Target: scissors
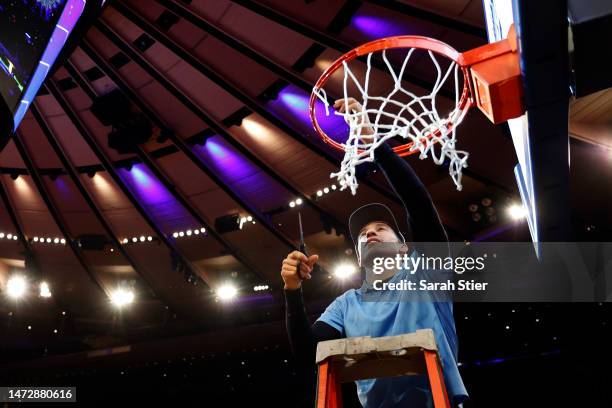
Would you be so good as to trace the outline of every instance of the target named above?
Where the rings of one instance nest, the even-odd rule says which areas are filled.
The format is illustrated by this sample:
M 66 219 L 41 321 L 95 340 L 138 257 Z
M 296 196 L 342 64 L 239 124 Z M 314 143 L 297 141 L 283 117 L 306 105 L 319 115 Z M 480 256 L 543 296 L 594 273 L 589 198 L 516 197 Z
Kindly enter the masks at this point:
M 302 213 L 298 212 L 299 230 L 300 240 L 299 247 L 299 251 L 305 255 L 308 256 L 308 254 L 304 238 L 304 234 L 302 222 L 301 214 Z M 297 267 L 298 271 L 298 275 L 302 278 L 302 273 L 301 275 L 300 268 L 301 262 L 299 262 Z

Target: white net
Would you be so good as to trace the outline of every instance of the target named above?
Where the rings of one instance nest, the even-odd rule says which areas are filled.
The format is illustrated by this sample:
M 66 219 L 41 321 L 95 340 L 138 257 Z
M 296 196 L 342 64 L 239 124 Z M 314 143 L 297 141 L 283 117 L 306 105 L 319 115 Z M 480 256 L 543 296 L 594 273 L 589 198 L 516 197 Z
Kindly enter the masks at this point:
M 447 161 L 450 175 L 458 190 L 461 190 L 462 169 L 467 166 L 468 152 L 456 150 L 455 128 L 463 119 L 467 110 L 460 107 L 459 102 L 463 86 L 459 86 L 464 77 L 459 66 L 453 61 L 443 68 L 432 51 L 426 51 L 437 72 L 437 77 L 430 93 L 419 95 L 406 89 L 403 84 L 407 66 L 416 49 L 411 47 L 407 52 L 399 71 L 395 70 L 387 55 L 387 50 L 382 51 L 382 58 L 394 82 L 392 89 L 387 95 L 370 95 L 370 76 L 372 69 L 372 53 L 367 55 L 367 67 L 362 84 L 345 61 L 343 85 L 345 106 L 349 105 L 349 87 L 360 94 L 362 109 L 358 111 L 333 112 L 337 115 L 342 116 L 349 126 L 349 138 L 342 144 L 345 154 L 339 172 L 331 174 L 331 178 L 336 178 L 342 189 L 349 188 L 355 195 L 358 185 L 356 175 L 356 167 L 362 163 L 374 161 L 374 152 L 377 147 L 394 137 L 406 139 L 405 143 L 413 142 L 410 152 L 419 152 L 419 158 L 423 159 L 430 156 L 437 165 L 441 165 Z M 449 113 L 440 115 L 436 105 L 438 94 L 448 81 L 455 81 L 445 87 L 454 88 L 455 106 Z M 328 116 L 330 104 L 324 89 L 314 88 L 313 92 L 324 104 Z

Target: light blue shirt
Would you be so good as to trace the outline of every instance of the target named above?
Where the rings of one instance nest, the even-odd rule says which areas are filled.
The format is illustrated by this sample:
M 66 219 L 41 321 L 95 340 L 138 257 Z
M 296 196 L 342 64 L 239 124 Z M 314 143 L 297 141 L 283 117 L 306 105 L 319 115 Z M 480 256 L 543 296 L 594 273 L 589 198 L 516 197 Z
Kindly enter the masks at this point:
M 452 403 L 460 403 L 467 398 L 467 393 L 459 372 L 457 364 L 458 349 L 452 302 L 401 300 L 402 292 L 391 293 L 387 291 L 385 301 L 364 300 L 364 296 L 374 289 L 365 282 L 360 289 L 350 289 L 333 301 L 327 308 L 318 320 L 328 324 L 338 330 L 345 337 L 369 336 L 374 337 L 392 336 L 415 332 L 416 330 L 429 328 L 433 330 L 442 363 L 446 388 Z M 364 408 L 403 407 L 418 408 L 433 407 L 429 383 L 426 376 L 404 376 L 362 380 L 356 381 L 359 399 Z M 400 270 L 388 282 L 397 282 L 403 279 L 414 280 L 417 275 L 411 275 L 406 271 Z

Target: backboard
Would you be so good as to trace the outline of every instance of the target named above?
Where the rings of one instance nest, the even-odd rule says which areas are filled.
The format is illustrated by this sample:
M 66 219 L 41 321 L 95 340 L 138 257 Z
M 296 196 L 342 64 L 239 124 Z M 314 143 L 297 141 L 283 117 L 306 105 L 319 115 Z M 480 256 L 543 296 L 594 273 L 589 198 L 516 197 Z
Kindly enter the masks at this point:
M 507 121 L 517 155 L 517 163 L 514 170 L 519 192 L 527 215 L 527 220 L 536 251 L 540 257 L 540 242 L 570 240 L 569 203 L 568 189 L 569 177 L 569 155 L 568 116 L 569 90 L 567 24 L 567 8 L 563 2 L 543 0 L 537 2 L 526 0 L 484 0 L 483 4 L 489 43 L 506 38 L 510 25 L 515 24 L 518 43 L 526 109 L 526 113 L 521 117 Z

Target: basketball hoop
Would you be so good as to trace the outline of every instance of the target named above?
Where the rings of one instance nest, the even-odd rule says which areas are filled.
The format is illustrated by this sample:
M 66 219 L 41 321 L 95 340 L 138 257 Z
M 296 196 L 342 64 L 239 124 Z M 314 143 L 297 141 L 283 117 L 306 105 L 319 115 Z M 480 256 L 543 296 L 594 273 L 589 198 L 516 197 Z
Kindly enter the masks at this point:
M 461 190 L 462 169 L 467 167 L 468 152 L 456 149 L 456 129 L 470 109 L 476 104 L 493 123 L 500 123 L 523 114 L 521 78 L 514 32 L 512 27 L 507 39 L 462 53 L 436 39 L 418 36 L 400 36 L 384 38 L 367 43 L 354 49 L 337 59 L 320 77 L 313 89 L 309 105 L 309 112 L 314 128 L 325 142 L 345 153 L 339 172 L 331 174 L 338 180 L 342 190 L 349 187 L 354 195 L 357 187 L 355 168 L 361 163 L 374 161 L 374 150 L 391 138 L 402 138 L 407 142 L 392 149 L 402 157 L 419 153 L 419 159 L 431 157 L 438 166 L 448 161 L 450 175 L 457 189 Z M 359 112 L 333 113 L 342 117 L 349 126 L 349 136 L 343 144 L 328 135 L 316 120 L 316 100 L 322 101 L 328 116 L 330 104 L 324 87 L 332 75 L 342 69 L 344 73 L 342 83 L 345 106 L 348 106 L 348 98 L 353 97 L 361 103 L 363 109 Z M 436 78 L 431 90 L 420 93 L 406 89 L 404 76 L 416 51 L 426 53 L 436 70 Z M 373 70 L 372 63 L 375 53 L 380 53 L 383 65 L 391 76 L 394 84 L 393 88 L 387 95 L 370 95 L 370 76 Z M 440 112 L 437 104 L 442 88 L 447 92 L 450 87 L 454 92 L 454 108 L 444 114 Z M 363 80 L 359 80 L 347 63 L 364 56 L 367 64 Z M 395 69 L 388 55 L 388 50 L 405 49 L 406 53 L 399 70 Z M 356 88 L 359 95 L 349 95 L 351 87 Z

